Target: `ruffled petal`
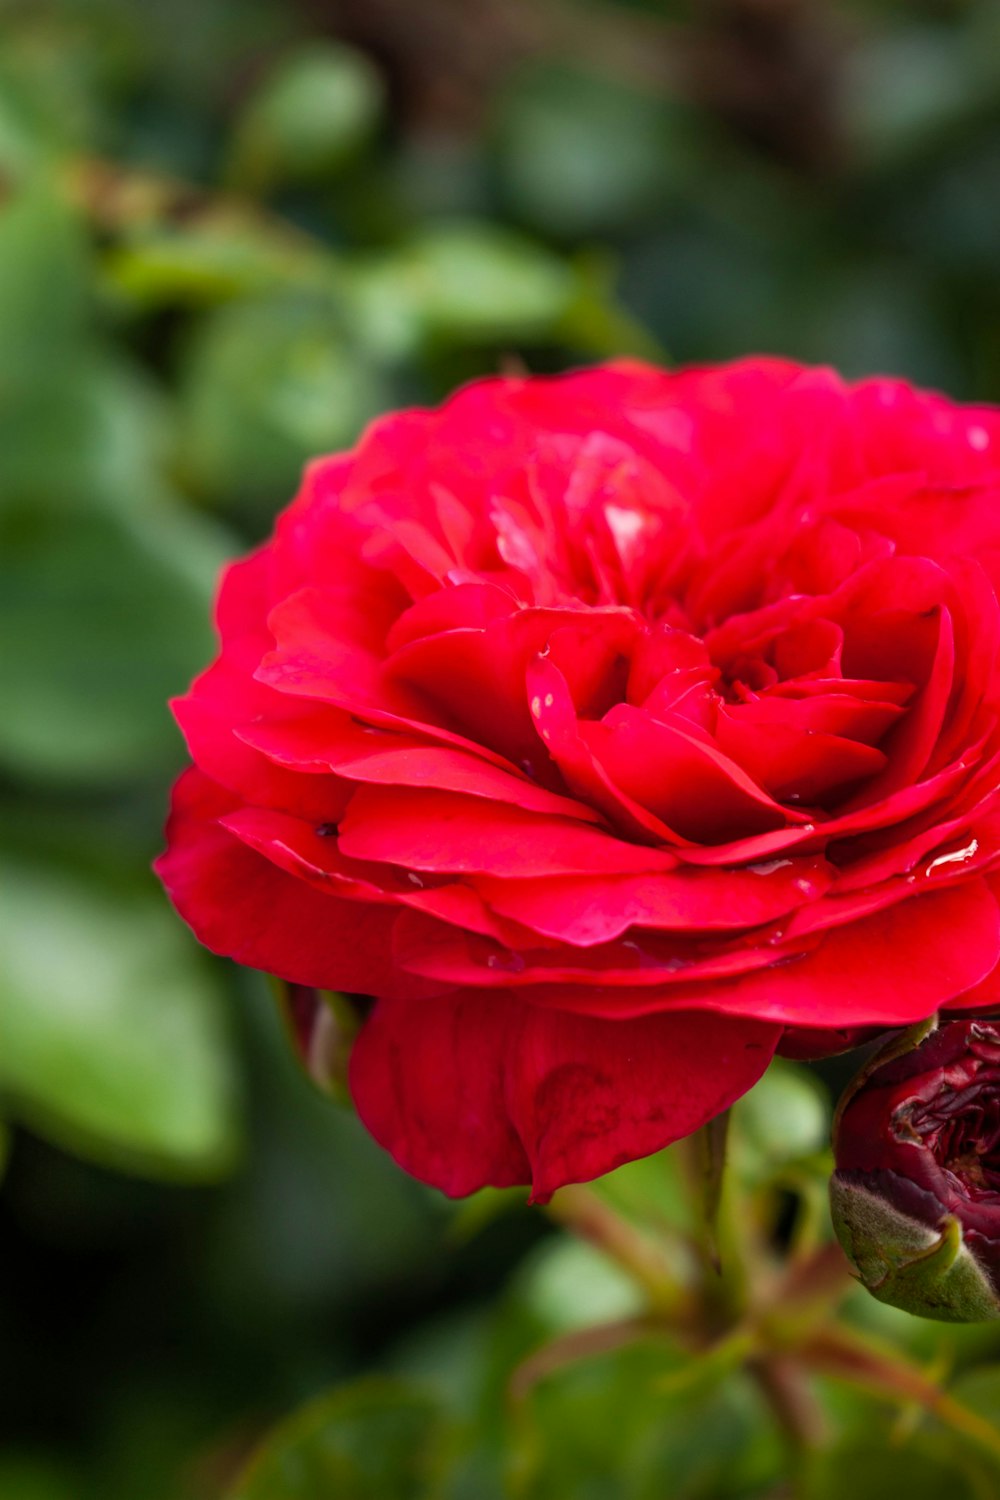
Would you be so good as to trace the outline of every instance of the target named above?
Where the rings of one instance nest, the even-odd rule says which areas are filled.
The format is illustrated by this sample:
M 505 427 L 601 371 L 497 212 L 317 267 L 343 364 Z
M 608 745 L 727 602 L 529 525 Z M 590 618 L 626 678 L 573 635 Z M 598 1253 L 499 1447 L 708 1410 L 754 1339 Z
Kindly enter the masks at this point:
M 512 995 L 462 991 L 445 997 L 417 1002 L 380 1001 L 360 1033 L 350 1063 L 350 1086 L 361 1119 L 372 1134 L 408 1172 L 456 1197 L 484 1186 L 531 1185 L 533 1201 L 545 1202 L 560 1185 L 593 1179 L 630 1160 L 653 1153 L 699 1127 L 746 1092 L 765 1070 L 780 1037 L 780 1028 L 767 1023 L 689 1014 L 614 1023 L 537 1009 Z
M 344 899 L 345 884 L 338 884 L 337 893 L 324 894 L 277 865 L 222 826 L 221 819 L 234 810 L 234 799 L 194 768 L 181 777 L 176 786 L 167 831 L 168 847 L 154 866 L 180 914 L 207 948 L 245 965 L 265 970 L 294 984 L 393 995 L 421 995 L 441 988 L 399 969 L 390 959 L 392 907 Z

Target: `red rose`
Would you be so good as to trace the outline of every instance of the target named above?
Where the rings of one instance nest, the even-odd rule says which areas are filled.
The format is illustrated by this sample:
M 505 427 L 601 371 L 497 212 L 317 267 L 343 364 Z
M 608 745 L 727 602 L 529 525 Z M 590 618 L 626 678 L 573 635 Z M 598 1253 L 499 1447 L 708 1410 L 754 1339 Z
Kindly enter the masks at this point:
M 995 869 L 1000 851 L 997 576 L 1000 571 L 1000 412 L 960 407 L 885 378 L 847 387 L 835 374 L 765 359 L 671 375 L 629 362 L 557 379 L 492 379 L 463 390 L 438 411 L 410 411 L 377 422 L 352 454 L 316 461 L 269 543 L 226 573 L 219 600 L 220 657 L 175 707 L 196 765 L 179 780 L 161 873 L 179 910 L 207 946 L 299 985 L 367 992 L 378 999 L 353 1051 L 350 1082 L 362 1120 L 408 1170 L 452 1193 L 529 1180 L 540 1198 L 565 1182 L 593 1177 L 689 1132 L 752 1086 L 777 1045 L 818 1052 L 951 1005 L 990 1004 L 1000 942 Z

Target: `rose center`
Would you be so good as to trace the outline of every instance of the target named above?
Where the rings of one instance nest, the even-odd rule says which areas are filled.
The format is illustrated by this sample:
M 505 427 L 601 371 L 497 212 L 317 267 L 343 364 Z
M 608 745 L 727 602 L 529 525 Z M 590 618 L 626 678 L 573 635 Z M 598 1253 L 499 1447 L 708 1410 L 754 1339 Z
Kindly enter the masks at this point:
M 977 1193 L 1000 1193 L 1000 1085 L 973 1080 L 963 1087 L 943 1089 L 932 1101 L 917 1105 L 908 1112 L 908 1125 L 943 1168 L 956 1177 L 965 1189 Z

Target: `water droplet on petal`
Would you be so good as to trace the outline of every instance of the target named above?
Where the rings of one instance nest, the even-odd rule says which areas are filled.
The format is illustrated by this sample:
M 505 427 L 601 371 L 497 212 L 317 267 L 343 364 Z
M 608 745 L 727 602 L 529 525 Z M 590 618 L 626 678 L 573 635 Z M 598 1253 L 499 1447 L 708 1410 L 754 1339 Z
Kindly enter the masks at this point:
M 931 876 L 933 872 L 939 868 L 965 864 L 977 853 L 979 847 L 978 838 L 972 837 L 969 843 L 960 849 L 938 856 L 926 866 L 924 872 L 925 876 Z

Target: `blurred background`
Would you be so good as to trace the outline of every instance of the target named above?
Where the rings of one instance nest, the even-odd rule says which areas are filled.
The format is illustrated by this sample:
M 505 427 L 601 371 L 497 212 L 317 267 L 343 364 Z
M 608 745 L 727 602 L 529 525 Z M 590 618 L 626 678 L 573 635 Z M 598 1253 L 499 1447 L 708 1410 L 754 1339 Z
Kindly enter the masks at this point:
M 890 370 L 965 398 L 1000 400 L 1000 9 L 993 0 L 677 0 L 0 0 L 0 910 L 0 1500 L 198 1500 L 215 1495 L 271 1420 L 346 1375 L 407 1370 L 499 1409 L 503 1362 L 580 1315 L 628 1309 L 628 1288 L 500 1194 L 457 1209 L 405 1179 L 343 1112 L 315 1093 L 287 1052 L 265 980 L 203 955 L 168 909 L 149 872 L 182 746 L 164 705 L 211 656 L 210 595 L 219 564 L 265 534 L 309 455 L 351 444 L 368 418 L 387 407 L 439 399 L 461 379 L 507 367 L 548 371 L 625 352 L 678 363 L 770 350 L 860 373 Z M 662 1414 L 615 1402 L 610 1375 L 546 1418 L 576 1455 L 556 1472 L 525 1458 L 523 1495 L 657 1499 L 669 1469 L 673 1495 L 784 1495 L 776 1445 L 747 1392 L 727 1395 L 706 1443 L 683 1440 L 623 1476 L 613 1455 L 623 1420 L 663 1433 Z M 790 1160 L 822 1171 L 828 1100 L 809 1078 L 787 1066 L 756 1117 L 752 1181 L 785 1184 Z M 988 1329 L 948 1337 L 867 1303 L 861 1313 L 927 1356 L 964 1364 L 993 1401 L 1000 1345 Z M 860 1500 L 859 1456 L 882 1440 L 849 1424 L 842 1453 L 808 1493 L 834 1496 L 845 1473 Z M 916 1496 L 942 1479 L 941 1456 L 912 1450 L 890 1472 Z M 451 1495 L 492 1496 L 480 1452 Z

